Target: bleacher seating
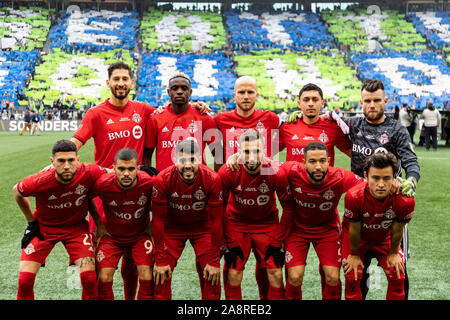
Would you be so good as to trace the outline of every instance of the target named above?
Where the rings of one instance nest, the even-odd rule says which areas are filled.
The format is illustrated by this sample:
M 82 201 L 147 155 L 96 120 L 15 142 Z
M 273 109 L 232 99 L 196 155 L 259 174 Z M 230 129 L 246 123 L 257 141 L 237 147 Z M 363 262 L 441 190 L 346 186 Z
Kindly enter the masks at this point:
M 418 32 L 424 37 L 430 41 L 430 43 L 435 49 L 447 47 L 447 50 L 450 46 L 450 12 L 416 12 L 414 13 L 410 13 L 407 15 L 415 25 Z

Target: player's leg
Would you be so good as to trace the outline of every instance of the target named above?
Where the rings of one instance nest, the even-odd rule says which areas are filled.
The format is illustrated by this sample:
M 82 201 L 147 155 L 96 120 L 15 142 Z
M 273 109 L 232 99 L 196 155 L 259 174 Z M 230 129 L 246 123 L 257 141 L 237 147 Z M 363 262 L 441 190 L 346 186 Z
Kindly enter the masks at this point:
M 123 253 L 123 249 L 116 245 L 116 244 L 112 237 L 106 235 L 101 238 L 96 249 L 96 263 L 98 274 L 98 296 L 99 300 L 114 300 L 113 285 L 113 280 L 114 274 L 120 259 Z
M 137 299 L 140 300 L 152 300 L 154 291 L 153 270 L 153 244 L 149 235 L 145 234 L 140 236 L 133 247 L 132 252 L 132 256 L 137 266 L 137 270 L 139 275 L 139 287 Z
M 53 248 L 56 242 L 51 240 L 51 236 L 45 233 L 41 226 L 41 231 L 45 238 L 42 242 L 38 237 L 33 238 L 26 248 L 23 248 L 21 254 L 19 270 L 18 285 L 17 300 L 34 300 L 34 286 L 36 275 L 40 268 L 45 262 L 46 258 Z
M 96 300 L 98 297 L 98 290 L 96 270 L 94 248 L 91 234 L 89 233 L 88 224 L 76 227 L 67 234 L 62 237 L 62 242 L 68 252 L 70 260 L 70 264 L 75 264 L 80 270 L 80 277 L 82 289 L 82 300 Z
M 251 251 L 251 240 L 248 234 L 236 231 L 233 231 L 228 234 L 233 237 L 233 240 L 238 242 L 241 249 L 243 253 L 244 261 L 239 257 L 236 258 L 236 265 L 231 265 L 229 268 L 224 265 L 224 269 L 227 273 L 226 280 L 224 276 L 224 281 L 228 281 L 224 284 L 225 300 L 242 300 L 242 290 L 241 285 L 243 277 L 243 273 Z
M 386 300 L 405 300 L 404 282 L 405 278 L 404 274 L 400 273 L 400 277 L 397 276 L 396 272 L 393 267 L 389 268 L 388 269 L 386 261 L 387 257 L 387 253 L 389 249 L 389 246 L 387 246 L 383 253 L 384 255 L 381 257 L 377 256 L 380 265 L 383 269 L 386 275 L 388 283 L 386 298 Z M 400 248 L 399 252 L 399 256 L 403 259 L 403 253 Z
M 286 267 L 287 276 L 285 290 L 285 298 L 288 300 L 302 300 L 302 290 L 301 288 L 306 264 L 306 260 L 310 244 L 310 240 L 306 238 L 301 237 L 299 233 L 292 230 L 285 242 L 286 250 Z
M 267 260 L 265 260 L 267 249 L 272 242 L 272 239 L 268 236 L 268 232 L 265 233 L 251 234 L 252 241 L 252 245 L 255 256 L 259 258 L 260 262 L 260 270 L 265 272 L 265 278 L 267 283 L 266 288 L 260 288 L 260 296 L 263 292 L 263 299 L 274 300 L 284 300 L 284 294 L 283 275 L 282 268 L 277 266 L 272 256 Z
M 124 292 L 125 300 L 135 300 L 138 284 L 138 271 L 136 266 L 129 251 L 130 250 L 125 250 L 122 258 L 121 269 L 121 273 L 123 280 Z
M 170 233 L 166 231 L 164 242 L 166 247 L 166 256 L 167 262 L 171 268 L 173 273 L 177 263 L 184 249 L 187 238 L 186 234 L 178 234 Z M 158 284 L 155 283 L 154 290 L 154 300 L 172 300 L 172 295 L 171 286 L 172 278 L 165 280 L 163 284 L 160 283 Z
M 202 300 L 220 300 L 221 292 L 220 276 L 219 278 L 219 282 L 214 284 L 210 281 L 203 277 L 204 270 L 207 264 L 212 266 L 217 264 L 220 272 L 220 267 L 219 252 L 217 252 L 215 248 L 212 247 L 211 236 L 210 231 L 205 231 L 207 232 L 202 232 L 195 235 L 191 236 L 190 240 L 196 256 L 196 260 L 197 270 L 200 282 L 201 290 Z
M 409 231 L 407 223 L 404 228 L 403 236 L 402 240 L 400 244 L 401 251 L 403 255 L 404 267 L 405 274 L 404 275 L 405 279 L 404 280 L 404 284 L 405 300 L 408 300 L 409 294 L 409 279 L 407 271 L 407 267 L 406 265 L 410 255 L 409 242 Z
M 20 261 L 18 284 L 17 300 L 34 300 L 34 286 L 36 275 L 39 270 L 41 266 L 41 263 L 33 261 Z
M 337 228 L 315 239 L 313 243 L 325 276 L 325 284 L 323 290 L 323 300 L 332 300 L 341 299 L 342 288 L 340 278 L 341 254 L 340 255 L 341 247 L 341 238 L 339 229 Z
M 357 274 L 357 279 L 355 280 L 354 271 L 344 276 L 345 278 L 345 300 L 362 300 L 362 296 L 361 291 L 360 284 L 362 277 L 362 268 L 359 268 Z M 351 254 L 350 243 L 348 231 L 348 226 L 344 225 L 343 227 L 341 252 L 342 256 L 342 260 L 343 266 L 346 262 L 347 257 Z M 359 250 L 361 259 L 364 261 L 365 250 Z

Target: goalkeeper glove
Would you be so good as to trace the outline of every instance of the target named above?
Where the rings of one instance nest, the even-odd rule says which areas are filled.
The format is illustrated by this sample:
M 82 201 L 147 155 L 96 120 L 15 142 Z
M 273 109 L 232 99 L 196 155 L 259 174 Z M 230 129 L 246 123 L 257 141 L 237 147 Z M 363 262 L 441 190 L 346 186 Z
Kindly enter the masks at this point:
M 282 268 L 284 264 L 285 258 L 285 253 L 282 247 L 275 247 L 271 245 L 269 245 L 266 251 L 266 254 L 264 260 L 266 261 L 272 256 L 276 265 L 277 268 Z
M 414 177 L 410 177 L 405 180 L 399 178 L 402 184 L 401 185 L 401 193 L 406 196 L 414 198 L 416 194 L 415 190 L 417 183 L 416 179 Z
M 37 220 L 33 221 L 28 223 L 28 226 L 25 231 L 22 239 L 21 246 L 22 248 L 26 248 L 33 238 L 37 236 L 43 242 L 44 238 L 40 231 L 39 225 Z
M 242 249 L 238 246 L 236 247 L 228 248 L 228 251 L 226 251 L 224 256 L 225 262 L 225 266 L 229 268 L 231 266 L 234 268 L 236 268 L 236 263 L 238 255 L 240 257 L 243 262 L 244 258 L 244 257 Z
M 140 170 L 144 171 L 145 172 L 151 176 L 155 176 L 158 175 L 159 171 L 153 167 L 146 165 L 140 165 Z
M 296 123 L 298 119 L 302 117 L 302 113 L 299 109 L 298 111 L 295 111 L 290 114 L 287 121 L 289 123 Z

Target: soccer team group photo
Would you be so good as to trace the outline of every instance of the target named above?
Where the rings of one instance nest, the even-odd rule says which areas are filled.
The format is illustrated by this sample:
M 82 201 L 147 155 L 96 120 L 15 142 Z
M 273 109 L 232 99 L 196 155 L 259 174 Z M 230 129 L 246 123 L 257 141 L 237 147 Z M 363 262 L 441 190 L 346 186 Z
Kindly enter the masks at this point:
M 0 4 L 0 50 L 1 140 L 0 171 L 4 181 L 0 185 L 2 237 L 0 241 L 0 300 L 449 300 L 447 243 L 450 166 L 450 62 L 449 7 L 446 1 L 401 1 L 397 3 L 297 2 L 173 2 L 108 0 L 101 3 L 7 1 Z

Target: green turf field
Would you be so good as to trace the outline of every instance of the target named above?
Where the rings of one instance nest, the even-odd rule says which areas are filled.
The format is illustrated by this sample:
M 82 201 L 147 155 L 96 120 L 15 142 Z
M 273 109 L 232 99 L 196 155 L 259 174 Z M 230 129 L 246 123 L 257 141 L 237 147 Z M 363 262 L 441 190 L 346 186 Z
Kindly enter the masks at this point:
M 421 179 L 417 188 L 416 209 L 410 227 L 411 258 L 407 264 L 410 281 L 410 299 L 450 299 L 450 284 L 447 278 L 450 270 L 448 247 L 450 240 L 450 208 L 450 148 L 442 146 L 442 141 L 438 152 L 426 152 L 422 146 L 416 148 L 421 168 Z M 19 180 L 38 171 L 48 165 L 52 146 L 56 140 L 71 138 L 71 132 L 62 133 L 44 132 L 39 136 L 20 136 L 16 133 L 0 132 L 0 224 L 1 228 L 0 245 L 0 300 L 10 300 L 16 298 L 21 239 L 27 223 L 12 197 L 11 189 Z M 41 300 L 81 299 L 81 290 L 76 269 L 68 266 L 68 256 L 63 246 L 58 244 L 47 259 L 46 266 L 39 271 L 35 286 L 35 298 Z M 200 293 L 192 248 L 188 244 L 173 274 L 173 299 L 200 299 Z M 318 275 L 318 261 L 312 248 L 309 255 L 302 291 L 304 299 L 313 300 L 321 299 L 320 290 L 320 279 Z M 383 272 L 373 260 L 371 270 L 371 289 L 367 299 L 384 299 L 387 283 Z M 258 292 L 254 278 L 254 258 L 251 257 L 246 269 L 242 286 L 243 290 L 243 299 L 258 299 Z M 81 161 L 86 162 L 93 162 L 93 145 L 92 140 L 80 150 Z M 118 270 L 115 277 L 114 290 L 116 299 L 123 299 L 122 281 Z M 336 165 L 349 169 L 349 158 L 337 151 Z M 341 214 L 343 209 L 343 199 L 338 207 Z

